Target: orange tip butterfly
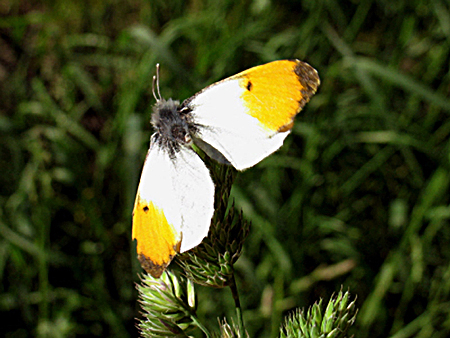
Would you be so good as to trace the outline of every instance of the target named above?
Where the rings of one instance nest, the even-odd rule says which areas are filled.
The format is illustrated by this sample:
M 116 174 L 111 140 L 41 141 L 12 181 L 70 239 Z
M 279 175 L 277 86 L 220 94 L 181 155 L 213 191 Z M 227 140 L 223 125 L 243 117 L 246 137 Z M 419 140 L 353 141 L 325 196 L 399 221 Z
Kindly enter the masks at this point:
M 306 63 L 298 60 L 281 60 L 254 67 L 211 85 L 182 102 L 162 99 L 159 90 L 159 66 L 157 66 L 157 75 L 153 77 L 153 92 L 156 100 L 151 120 L 155 132 L 152 137 L 142 172 L 133 212 L 132 238 L 137 240 L 137 254 L 142 267 L 155 278 L 160 277 L 175 255 L 196 247 L 207 236 L 214 210 L 214 185 L 206 166 L 190 145 L 194 143 L 214 160 L 234 166 L 239 171 L 253 166 L 280 148 L 293 126 L 295 117 L 315 93 L 320 83 L 317 71 Z M 155 94 L 155 82 L 158 95 Z

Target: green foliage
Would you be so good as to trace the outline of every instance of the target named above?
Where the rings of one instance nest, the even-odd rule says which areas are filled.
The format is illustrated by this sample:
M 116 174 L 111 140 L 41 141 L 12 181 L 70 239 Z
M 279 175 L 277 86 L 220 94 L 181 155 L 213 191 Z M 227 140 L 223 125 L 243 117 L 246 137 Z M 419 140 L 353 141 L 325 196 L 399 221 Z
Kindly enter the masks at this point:
M 349 328 L 355 321 L 357 311 L 355 305 L 356 299 L 349 303 L 350 294 L 347 291 L 344 295 L 341 290 L 335 297 L 330 300 L 325 310 L 323 309 L 322 300 L 312 306 L 308 310 L 306 314 L 302 311 L 298 310 L 287 319 L 283 329 L 281 330 L 280 338 L 342 338 L 347 337 L 347 332 Z
M 235 170 L 231 167 L 217 164 L 205 158 L 210 168 L 215 184 L 215 211 L 208 236 L 199 246 L 188 252 L 178 255 L 177 260 L 187 278 L 178 279 L 173 273 L 165 272 L 160 281 L 150 276 L 144 276 L 142 283 L 138 287 L 141 305 L 144 315 L 139 324 L 142 337 L 184 337 L 188 331 L 196 327 L 202 330 L 207 337 L 211 337 L 210 332 L 201 322 L 196 314 L 194 283 L 209 287 L 220 288 L 229 286 L 235 303 L 238 325 L 228 325 L 226 318 L 220 325 L 220 333 L 216 337 L 230 338 L 249 337 L 242 316 L 242 309 L 235 279 L 234 265 L 240 256 L 244 242 L 248 234 L 249 224 L 243 220 L 242 215 L 236 215 L 234 204 L 229 207 L 229 196 L 233 181 Z M 349 303 L 349 291 L 344 294 L 340 291 L 336 297 L 330 301 L 324 313 L 321 308 L 322 300 L 308 311 L 306 319 L 301 311 L 287 320 L 283 330 L 281 330 L 281 337 L 304 337 L 308 338 L 331 337 L 345 337 L 349 327 L 355 322 L 356 314 L 355 300 Z
M 196 309 L 196 297 L 193 283 L 188 279 L 180 279 L 170 272 L 164 272 L 160 279 L 154 278 L 147 274 L 143 275 L 142 285 L 138 286 L 138 290 L 140 295 L 140 303 L 144 313 L 143 318 L 140 322 L 139 326 L 142 337 L 188 337 L 184 332 L 195 327 L 196 323 L 195 311 Z
M 159 280 L 145 273 L 141 284 L 137 287 L 140 295 L 140 303 L 144 314 L 139 323 L 140 333 L 142 337 L 154 338 L 163 337 L 188 337 L 186 333 L 197 328 L 203 331 L 206 337 L 236 338 L 243 337 L 237 325 L 229 325 L 225 318 L 222 323 L 219 320 L 219 332 L 211 334 L 209 331 L 199 320 L 196 313 L 196 296 L 193 282 L 188 278 L 181 278 L 177 276 L 169 271 L 165 271 Z
M 277 1 L 252 0 L 238 1 L 26 1 L 5 0 L 0 5 L 0 304 L 4 336 L 26 337 L 101 336 L 120 337 L 137 336 L 135 317 L 139 315 L 134 284 L 140 271 L 130 237 L 132 204 L 150 135 L 151 84 L 156 62 L 161 64 L 161 95 L 182 100 L 214 81 L 273 59 L 300 58 L 317 68 L 323 84 L 299 117 L 283 148 L 260 164 L 236 176 L 231 195 L 235 206 L 252 225 L 238 261 L 233 263 L 249 337 L 277 337 L 286 313 L 298 307 L 306 308 L 320 298 L 327 299 L 343 285 L 358 296 L 359 315 L 350 333 L 358 337 L 447 337 L 450 333 L 450 255 L 449 160 L 450 138 L 449 101 L 450 7 L 443 0 Z M 196 315 L 210 327 L 217 326 L 217 318 L 234 318 L 234 305 L 228 291 L 199 287 Z

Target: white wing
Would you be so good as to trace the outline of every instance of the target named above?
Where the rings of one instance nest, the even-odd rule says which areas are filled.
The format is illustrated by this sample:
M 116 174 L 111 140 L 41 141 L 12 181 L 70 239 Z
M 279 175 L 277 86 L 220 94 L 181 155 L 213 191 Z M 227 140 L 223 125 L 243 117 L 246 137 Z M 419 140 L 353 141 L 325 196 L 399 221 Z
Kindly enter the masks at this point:
M 316 70 L 306 63 L 298 60 L 280 60 L 252 68 L 209 86 L 183 103 L 191 112 L 193 121 L 199 131 L 195 136 L 198 146 L 211 156 L 222 162 L 230 162 L 237 170 L 243 170 L 254 165 L 278 149 L 282 144 L 293 125 L 294 119 L 318 88 L 320 81 Z M 217 153 L 223 154 L 222 159 Z
M 250 115 L 242 102 L 241 96 L 244 91 L 237 79 L 223 81 L 206 89 L 191 99 L 189 104 L 195 124 L 199 126 L 199 133 L 198 137 L 220 152 L 236 169 L 243 170 L 256 164 L 281 147 L 285 138 L 289 134 L 289 130 L 282 132 L 275 132 L 264 127 L 257 118 Z M 214 155 L 200 144 L 197 145 L 214 158 Z
M 207 236 L 214 210 L 214 186 L 208 170 L 197 154 L 192 149 L 182 146 L 171 158 L 169 151 L 154 141 L 154 136 L 143 169 L 135 205 L 133 224 L 133 233 L 136 227 L 142 226 L 143 237 L 147 233 L 152 233 L 149 228 L 157 227 L 162 223 L 160 219 L 165 217 L 167 223 L 174 229 L 176 241 L 181 239 L 180 253 L 186 251 L 198 245 Z M 149 205 L 154 207 L 157 216 L 149 220 L 150 224 L 140 224 L 135 212 L 145 215 L 141 210 L 148 210 Z M 158 238 L 150 238 L 149 240 L 157 242 Z M 153 252 L 150 247 L 146 252 Z M 138 252 L 139 250 L 139 237 L 138 239 Z M 148 223 L 147 219 L 144 223 Z

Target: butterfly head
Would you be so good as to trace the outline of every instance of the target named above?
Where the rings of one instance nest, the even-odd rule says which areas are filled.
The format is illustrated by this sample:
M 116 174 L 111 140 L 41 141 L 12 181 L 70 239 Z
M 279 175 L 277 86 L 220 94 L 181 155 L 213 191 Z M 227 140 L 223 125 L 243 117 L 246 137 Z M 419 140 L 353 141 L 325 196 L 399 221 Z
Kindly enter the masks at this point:
M 159 136 L 161 138 L 170 143 L 178 144 L 180 145 L 184 144 L 188 145 L 192 142 L 189 131 L 189 126 L 187 121 L 179 112 L 180 106 L 179 102 L 171 99 L 165 100 L 166 99 L 161 99 L 156 102 L 153 108 L 152 121 L 151 119 L 152 124 Z
M 153 95 L 155 98 L 156 102 L 153 108 L 153 112 L 151 122 L 160 140 L 168 145 L 172 149 L 177 149 L 181 145 L 189 145 L 192 141 L 189 131 L 188 117 L 184 112 L 180 112 L 181 108 L 179 102 L 171 99 L 166 100 L 161 97 L 159 86 L 159 63 L 156 66 L 156 74 L 153 78 Z

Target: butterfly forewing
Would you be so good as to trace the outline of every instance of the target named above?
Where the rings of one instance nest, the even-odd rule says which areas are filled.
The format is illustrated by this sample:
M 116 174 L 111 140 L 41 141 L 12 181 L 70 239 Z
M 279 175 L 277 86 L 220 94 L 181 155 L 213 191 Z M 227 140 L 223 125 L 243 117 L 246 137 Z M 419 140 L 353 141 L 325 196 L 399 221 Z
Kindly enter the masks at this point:
M 182 146 L 174 156 L 167 149 L 156 142 L 152 142 L 143 169 L 133 212 L 133 225 L 132 238 L 137 240 L 137 249 L 138 257 L 143 267 L 154 276 L 158 278 L 177 252 L 183 252 L 192 248 L 199 244 L 208 232 L 213 212 L 214 187 L 207 168 L 195 152 L 190 148 Z

